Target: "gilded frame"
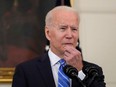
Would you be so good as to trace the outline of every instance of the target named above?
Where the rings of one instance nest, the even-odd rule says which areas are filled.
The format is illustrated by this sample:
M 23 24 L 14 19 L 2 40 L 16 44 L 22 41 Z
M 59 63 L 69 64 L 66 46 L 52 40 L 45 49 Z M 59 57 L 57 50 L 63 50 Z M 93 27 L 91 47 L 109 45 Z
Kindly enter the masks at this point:
M 14 73 L 15 68 L 0 68 L 0 83 L 11 83 L 12 81 L 12 77 Z

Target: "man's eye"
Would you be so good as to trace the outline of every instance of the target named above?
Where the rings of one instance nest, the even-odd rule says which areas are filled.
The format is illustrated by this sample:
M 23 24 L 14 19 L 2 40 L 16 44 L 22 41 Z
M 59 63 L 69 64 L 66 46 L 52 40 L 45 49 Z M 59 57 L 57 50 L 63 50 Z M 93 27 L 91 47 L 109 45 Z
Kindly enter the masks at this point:
M 67 28 L 63 27 L 59 29 L 64 30 Z
M 61 29 L 66 29 L 66 27 L 61 27 Z
M 76 28 L 71 29 L 74 31 L 75 31 L 79 30 Z

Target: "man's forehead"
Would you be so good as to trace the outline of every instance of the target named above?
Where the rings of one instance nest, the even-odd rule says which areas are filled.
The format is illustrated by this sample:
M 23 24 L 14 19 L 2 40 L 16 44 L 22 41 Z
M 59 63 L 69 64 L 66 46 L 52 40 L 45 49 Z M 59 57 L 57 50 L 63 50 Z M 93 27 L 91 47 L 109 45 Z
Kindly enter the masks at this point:
M 73 27 L 78 28 L 80 26 L 76 24 L 70 24 L 62 23 L 58 23 L 60 24 L 55 24 L 55 26 L 62 27 Z

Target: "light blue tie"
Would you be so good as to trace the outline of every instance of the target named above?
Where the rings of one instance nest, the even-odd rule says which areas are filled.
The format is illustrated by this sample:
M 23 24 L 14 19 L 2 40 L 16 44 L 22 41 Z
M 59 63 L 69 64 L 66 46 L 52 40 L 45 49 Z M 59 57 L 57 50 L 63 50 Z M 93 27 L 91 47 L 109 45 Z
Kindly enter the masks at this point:
M 67 77 L 63 71 L 63 67 L 67 64 L 66 63 L 62 58 L 59 62 L 60 62 L 60 66 L 58 72 L 58 87 L 70 87 L 70 81 L 68 75 Z

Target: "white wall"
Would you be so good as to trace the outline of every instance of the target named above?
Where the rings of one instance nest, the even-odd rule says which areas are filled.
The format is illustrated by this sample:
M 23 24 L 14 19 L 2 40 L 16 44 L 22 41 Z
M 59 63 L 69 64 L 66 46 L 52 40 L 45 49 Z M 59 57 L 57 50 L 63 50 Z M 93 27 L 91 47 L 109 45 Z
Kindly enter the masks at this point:
M 0 83 L 0 87 L 11 87 L 11 83 Z
M 74 7 L 75 8 L 79 8 L 81 15 L 80 32 L 81 32 L 80 35 L 81 46 L 83 50 L 84 59 L 88 61 L 90 61 L 99 64 L 103 69 L 105 76 L 105 81 L 107 85 L 107 87 L 116 87 L 116 79 L 115 81 L 116 75 L 116 68 L 115 70 L 116 64 L 116 29 L 116 0 L 75 0 Z
M 116 79 L 115 81 L 116 75 L 116 68 L 115 70 L 116 64 L 116 44 L 116 9 L 116 0 L 74 0 L 74 8 L 79 8 L 81 12 L 81 17 L 80 32 L 81 30 L 80 36 L 81 44 L 83 51 L 84 59 L 98 64 L 101 66 L 102 66 L 105 76 L 105 80 L 107 85 L 107 87 L 116 87 Z M 11 87 L 11 84 L 0 84 L 0 87 Z

